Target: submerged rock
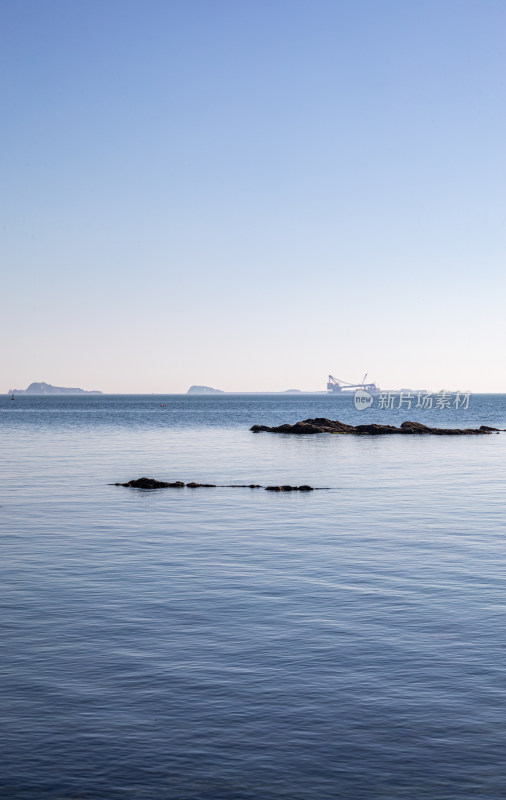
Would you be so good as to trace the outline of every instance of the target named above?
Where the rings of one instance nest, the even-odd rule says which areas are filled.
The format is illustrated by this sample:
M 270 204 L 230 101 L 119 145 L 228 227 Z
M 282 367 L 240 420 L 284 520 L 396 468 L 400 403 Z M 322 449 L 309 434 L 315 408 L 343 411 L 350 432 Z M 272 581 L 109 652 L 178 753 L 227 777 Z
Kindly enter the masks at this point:
M 265 491 L 285 492 L 292 491 L 300 491 L 305 492 L 314 490 L 314 488 L 308 485 L 296 486 L 284 485 L 279 486 L 269 486 L 265 487 Z
M 249 488 L 251 489 L 262 488 L 262 486 L 257 484 L 253 484 L 241 485 L 233 484 L 235 485 L 227 485 L 222 488 Z
M 257 484 L 239 485 L 218 485 L 212 484 L 191 482 L 186 484 L 182 481 L 170 482 L 159 481 L 152 478 L 143 477 L 141 478 L 132 480 L 125 483 L 115 483 L 110 485 L 151 490 L 151 489 L 168 488 L 182 488 L 184 487 L 192 489 L 201 488 L 247 488 L 252 489 L 263 488 L 270 491 L 300 491 L 305 492 L 315 490 L 310 485 L 292 486 L 288 485 L 263 487 Z
M 150 478 L 142 477 L 125 483 L 115 483 L 114 486 L 121 486 L 133 488 L 147 489 L 168 488 L 181 488 L 186 485 L 181 481 L 171 482 L 165 482 Z
M 253 425 L 250 430 L 254 432 L 269 432 L 287 434 L 314 434 L 323 433 L 365 435 L 387 435 L 394 434 L 417 435 L 473 435 L 487 434 L 500 429 L 482 426 L 478 429 L 474 428 L 459 429 L 430 427 L 418 422 L 408 421 L 403 422 L 400 427 L 372 423 L 354 426 L 343 423 L 337 420 L 332 420 L 324 418 L 311 418 L 296 423 L 292 425 L 286 424 L 271 427 L 263 425 Z

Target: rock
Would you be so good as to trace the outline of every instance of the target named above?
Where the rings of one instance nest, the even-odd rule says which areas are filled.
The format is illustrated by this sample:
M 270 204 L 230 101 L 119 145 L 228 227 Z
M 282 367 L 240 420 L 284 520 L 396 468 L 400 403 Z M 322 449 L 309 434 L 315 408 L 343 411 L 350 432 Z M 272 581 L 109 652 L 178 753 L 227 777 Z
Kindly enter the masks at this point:
M 410 421 L 403 422 L 400 427 L 372 423 L 355 426 L 324 418 L 316 418 L 301 421 L 291 425 L 287 424 L 271 427 L 263 425 L 253 425 L 250 430 L 254 432 L 269 432 L 287 434 L 314 434 L 325 433 L 363 435 L 387 435 L 394 434 L 417 435 L 472 435 L 489 434 L 500 429 L 482 426 L 478 429 L 469 428 L 463 429 L 439 428 L 432 428 L 418 422 Z
M 134 488 L 147 489 L 168 488 L 182 488 L 185 484 L 179 481 L 175 482 L 165 482 L 150 478 L 144 477 L 138 479 L 132 480 L 126 483 L 116 483 L 113 485 Z
M 399 429 L 394 426 L 373 424 L 363 424 L 355 427 L 355 430 L 350 432 L 359 435 L 369 434 L 370 435 L 386 435 L 398 433 L 407 433 L 408 431 Z
M 262 488 L 261 485 L 254 484 L 244 485 L 240 485 L 234 484 L 236 485 L 228 485 L 222 488 L 249 488 L 251 489 Z
M 264 431 L 271 432 L 291 434 L 312 434 L 326 432 L 333 432 L 346 433 L 354 431 L 354 427 L 335 421 L 324 418 L 316 418 L 314 419 L 309 419 L 298 422 L 292 425 L 288 424 L 273 427 L 269 427 L 264 425 L 254 425 L 250 430 L 254 432 L 260 432 Z
M 421 423 L 412 421 L 405 421 L 400 426 L 405 432 L 418 433 L 426 433 L 430 431 L 429 427 Z
M 191 482 L 186 484 L 182 481 L 170 482 L 159 481 L 151 478 L 144 477 L 124 483 L 115 483 L 110 485 L 151 490 L 161 488 L 182 488 L 184 487 L 192 489 L 201 488 L 249 488 L 251 489 L 264 488 L 270 491 L 313 491 L 313 487 L 308 485 L 296 486 L 285 485 L 279 486 L 263 487 L 257 484 L 239 485 L 218 485 L 212 484 Z
M 314 490 L 312 486 L 307 485 L 297 486 L 283 485 L 281 486 L 269 486 L 265 487 L 265 491 L 283 492 L 294 491 L 301 491 L 305 492 Z

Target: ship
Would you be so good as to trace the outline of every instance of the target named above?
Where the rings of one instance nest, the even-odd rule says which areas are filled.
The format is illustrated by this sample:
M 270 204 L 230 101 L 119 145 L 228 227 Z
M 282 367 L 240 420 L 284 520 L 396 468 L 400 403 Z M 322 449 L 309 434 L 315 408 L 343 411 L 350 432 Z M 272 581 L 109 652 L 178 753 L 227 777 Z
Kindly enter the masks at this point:
M 358 390 L 363 390 L 372 394 L 377 394 L 381 391 L 377 385 L 373 382 L 367 382 L 368 373 L 366 373 L 360 383 L 353 383 L 336 378 L 329 373 L 327 385 L 327 391 L 330 393 L 343 393 L 354 392 Z

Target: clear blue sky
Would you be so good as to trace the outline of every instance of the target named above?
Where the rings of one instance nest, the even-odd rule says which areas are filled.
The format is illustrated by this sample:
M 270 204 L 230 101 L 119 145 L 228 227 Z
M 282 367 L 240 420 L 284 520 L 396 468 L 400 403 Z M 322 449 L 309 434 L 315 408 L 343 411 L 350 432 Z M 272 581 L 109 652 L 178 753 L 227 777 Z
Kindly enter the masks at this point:
M 324 389 L 327 372 L 355 381 L 366 371 L 382 386 L 506 391 L 502 358 L 506 341 L 505 298 L 506 3 L 501 0 L 106 0 L 0 0 L 2 321 L 1 392 L 38 380 L 115 392 L 178 392 L 197 382 L 232 390 Z

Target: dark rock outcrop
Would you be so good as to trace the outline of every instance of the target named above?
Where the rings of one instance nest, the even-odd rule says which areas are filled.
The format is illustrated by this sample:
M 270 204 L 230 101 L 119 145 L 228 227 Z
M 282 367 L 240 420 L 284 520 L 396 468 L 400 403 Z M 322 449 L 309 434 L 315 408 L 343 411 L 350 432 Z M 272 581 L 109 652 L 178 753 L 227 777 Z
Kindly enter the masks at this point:
M 114 486 L 121 486 L 133 488 L 147 489 L 170 488 L 182 488 L 186 485 L 181 481 L 171 482 L 165 482 L 150 478 L 142 477 L 141 478 L 132 480 L 125 483 L 115 483 Z
M 403 422 L 400 427 L 372 423 L 353 426 L 334 420 L 323 418 L 311 418 L 296 423 L 292 425 L 286 424 L 271 427 L 263 425 L 253 425 L 250 430 L 254 432 L 267 432 L 287 434 L 314 434 L 323 433 L 365 435 L 385 435 L 396 434 L 419 435 L 471 435 L 488 434 L 499 429 L 483 426 L 479 428 L 454 429 L 450 428 L 433 428 L 418 422 L 408 421 Z
M 255 484 L 241 485 L 234 484 L 236 485 L 227 485 L 221 488 L 248 488 L 252 489 L 261 488 L 263 486 Z
M 315 490 L 311 486 L 307 485 L 295 486 L 285 485 L 280 486 L 269 486 L 265 487 L 266 491 L 282 492 L 297 491 L 307 492 Z
M 263 488 L 269 491 L 299 491 L 304 492 L 313 491 L 315 488 L 308 485 L 294 486 L 287 485 L 263 487 L 257 484 L 241 485 L 220 485 L 191 482 L 186 484 L 182 481 L 170 482 L 159 481 L 151 478 L 144 477 L 132 480 L 125 483 L 115 483 L 110 485 L 142 489 L 147 490 L 163 488 L 188 488 L 192 489 L 201 488 L 248 488 L 252 489 Z

